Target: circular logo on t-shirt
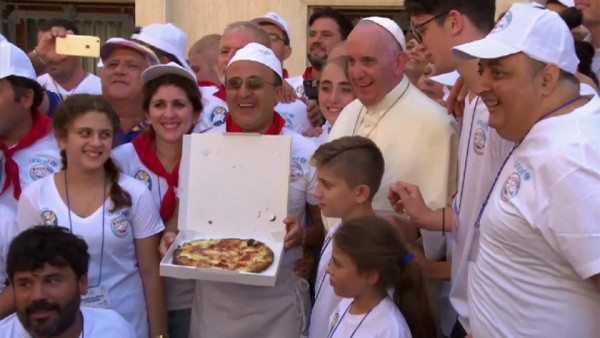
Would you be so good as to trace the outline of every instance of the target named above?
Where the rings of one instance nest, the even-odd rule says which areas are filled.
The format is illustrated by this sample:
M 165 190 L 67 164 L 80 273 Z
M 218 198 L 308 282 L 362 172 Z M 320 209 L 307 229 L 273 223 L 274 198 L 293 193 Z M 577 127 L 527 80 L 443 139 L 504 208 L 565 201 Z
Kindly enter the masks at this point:
M 224 107 L 220 106 L 214 108 L 210 115 L 210 119 L 212 126 L 217 127 L 223 125 L 225 122 L 225 115 L 227 111 Z
M 504 30 L 509 26 L 512 21 L 513 14 L 512 16 L 512 14 L 509 10 L 498 22 L 494 27 L 490 33 L 490 34 L 494 33 L 498 33 Z
M 483 128 L 479 128 L 475 131 L 473 139 L 473 149 L 475 153 L 482 156 L 485 150 L 486 140 L 486 134 Z
M 114 235 L 120 238 L 123 238 L 127 236 L 129 231 L 130 223 L 128 219 L 124 216 L 118 216 L 118 217 L 114 219 L 111 223 L 111 229 Z
M 300 97 L 304 96 L 304 86 L 299 86 L 295 88 L 295 93 Z
M 41 213 L 41 217 L 42 219 L 43 225 L 52 226 L 57 226 L 58 224 L 57 217 L 55 213 L 52 210 L 48 209 L 43 209 Z
M 152 181 L 151 177 L 148 172 L 143 169 L 139 169 L 137 170 L 136 170 L 133 176 L 136 179 L 145 183 L 148 189 L 152 191 Z
M 514 172 L 507 177 L 501 190 L 501 199 L 506 202 L 517 195 L 520 188 L 521 182 L 521 178 L 518 173 Z
M 47 164 L 34 164 L 30 169 L 30 177 L 34 180 L 40 179 L 44 177 L 54 173 L 54 171 L 52 167 Z
M 303 170 L 302 166 L 298 163 L 297 162 L 293 162 L 291 163 L 291 167 L 290 178 L 292 182 L 294 182 L 300 179 L 303 175 Z

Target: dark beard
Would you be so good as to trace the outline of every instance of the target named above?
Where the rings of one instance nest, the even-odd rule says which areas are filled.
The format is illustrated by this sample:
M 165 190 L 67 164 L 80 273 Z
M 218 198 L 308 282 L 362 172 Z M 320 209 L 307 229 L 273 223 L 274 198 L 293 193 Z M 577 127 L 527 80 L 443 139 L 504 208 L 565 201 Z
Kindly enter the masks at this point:
M 23 311 L 18 311 L 17 315 L 24 328 L 30 333 L 40 336 L 54 336 L 62 334 L 74 324 L 79 313 L 80 301 L 80 296 L 76 296 L 61 308 L 58 304 L 50 303 L 45 300 L 35 302 L 28 307 Z M 42 322 L 36 321 L 31 318 L 31 313 L 37 310 L 48 311 L 53 311 L 57 312 L 57 318 Z
M 311 54 L 307 54 L 307 58 L 309 62 L 313 68 L 314 69 L 320 72 L 326 63 L 327 61 L 327 57 L 319 58 L 313 58 L 309 55 Z

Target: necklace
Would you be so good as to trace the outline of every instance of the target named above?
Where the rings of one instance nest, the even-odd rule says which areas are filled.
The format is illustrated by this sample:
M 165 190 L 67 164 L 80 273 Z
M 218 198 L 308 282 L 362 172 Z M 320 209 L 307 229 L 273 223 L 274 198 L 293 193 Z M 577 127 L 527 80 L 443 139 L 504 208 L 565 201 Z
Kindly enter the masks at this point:
M 94 285 L 89 285 L 89 289 L 100 286 L 102 278 L 103 255 L 104 251 L 105 233 L 105 216 L 106 194 L 106 174 L 104 180 L 103 194 L 102 205 L 102 222 L 101 226 L 102 230 L 101 249 L 100 256 L 99 272 L 98 283 Z M 67 171 L 65 168 L 65 189 L 67 204 L 68 211 L 69 227 L 73 234 L 72 220 L 71 215 L 72 212 L 70 206 L 70 200 L 69 196 L 67 175 Z
M 483 203 L 475 223 L 475 228 L 478 229 L 480 228 L 480 224 L 483 213 L 488 203 L 495 186 L 506 164 L 513 153 L 520 145 L 527 136 L 533 127 L 542 120 L 548 117 L 552 114 L 564 108 L 581 99 L 583 97 L 579 95 L 578 96 L 562 104 L 556 108 L 542 115 L 534 124 L 521 141 L 515 143 L 515 144 L 505 159 L 500 168 Z
M 350 307 L 352 306 L 354 302 L 351 302 L 335 325 L 331 330 L 327 337 L 328 338 L 332 338 L 342 321 L 345 316 L 349 311 Z M 376 306 L 375 306 L 369 310 L 362 318 L 356 327 L 353 331 L 349 338 L 353 338 L 355 334 L 367 317 Z
M 410 86 L 410 82 L 399 96 L 379 117 L 373 126 L 364 137 L 368 138 L 373 130 L 377 127 L 379 123 L 382 119 L 390 110 L 403 96 L 407 91 Z M 362 114 L 365 107 L 363 104 L 358 115 L 357 115 L 352 134 L 354 136 L 356 135 L 357 129 L 362 124 L 364 120 L 364 115 L 361 120 L 360 118 Z M 359 124 L 359 119 L 360 119 L 360 123 Z M 367 111 L 368 113 L 368 108 Z

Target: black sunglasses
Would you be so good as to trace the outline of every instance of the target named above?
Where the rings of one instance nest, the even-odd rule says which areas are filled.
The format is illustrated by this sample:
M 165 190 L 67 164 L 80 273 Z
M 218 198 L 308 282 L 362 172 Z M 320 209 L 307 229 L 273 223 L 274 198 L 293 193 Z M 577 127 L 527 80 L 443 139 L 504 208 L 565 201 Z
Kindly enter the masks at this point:
M 255 90 L 262 89 L 266 83 L 277 87 L 277 84 L 270 82 L 265 81 L 259 77 L 252 77 L 245 80 L 247 88 L 251 90 Z M 227 89 L 234 90 L 239 90 L 244 83 L 243 79 L 239 77 L 234 77 L 226 80 L 225 85 Z

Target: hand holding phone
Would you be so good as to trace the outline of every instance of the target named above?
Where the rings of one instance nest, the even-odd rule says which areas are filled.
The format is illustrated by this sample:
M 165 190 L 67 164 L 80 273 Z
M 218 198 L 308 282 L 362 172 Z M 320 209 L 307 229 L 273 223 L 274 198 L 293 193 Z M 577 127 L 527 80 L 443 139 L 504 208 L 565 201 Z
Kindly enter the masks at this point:
M 87 57 L 99 57 L 100 53 L 100 38 L 96 36 L 75 35 L 69 34 L 64 37 L 56 37 L 56 53 L 60 55 L 65 55 Z

